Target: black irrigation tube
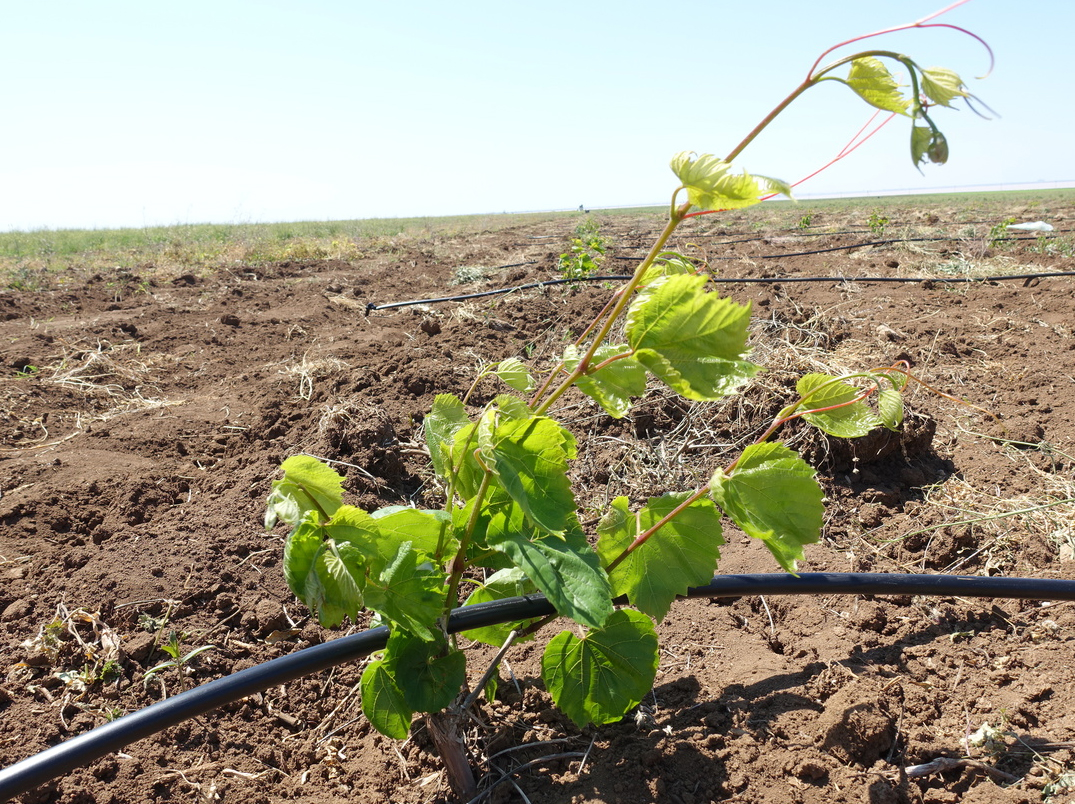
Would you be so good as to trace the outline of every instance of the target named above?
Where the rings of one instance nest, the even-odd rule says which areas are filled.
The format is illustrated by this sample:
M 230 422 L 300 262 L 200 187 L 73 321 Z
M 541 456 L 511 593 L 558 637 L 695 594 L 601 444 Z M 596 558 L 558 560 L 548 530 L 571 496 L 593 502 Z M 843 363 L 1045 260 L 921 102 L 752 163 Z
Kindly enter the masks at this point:
M 1075 271 L 1060 272 L 1043 272 L 1013 275 L 996 275 L 980 277 L 897 277 L 823 276 L 744 277 L 737 278 L 721 277 L 710 277 L 710 281 L 717 283 L 736 284 L 772 284 L 806 282 L 830 282 L 837 283 L 856 282 L 921 284 L 931 282 L 942 284 L 967 283 L 980 283 L 1013 280 L 1029 281 L 1035 279 L 1075 276 Z M 558 279 L 541 281 L 483 292 L 453 296 L 404 301 L 382 304 L 370 303 L 366 305 L 365 316 L 373 311 L 425 304 L 443 303 L 504 294 L 539 287 L 593 281 L 625 281 L 631 279 L 631 275 L 600 275 L 570 279 Z M 798 253 L 778 256 L 799 256 Z
M 465 300 L 509 293 L 540 287 L 574 283 L 582 281 L 617 280 L 630 280 L 631 276 L 616 275 L 614 276 L 592 276 L 573 279 L 564 278 L 534 282 L 522 285 L 481 292 L 445 297 L 380 304 L 370 303 L 366 305 L 365 312 L 367 316 L 372 311 L 424 304 L 429 304 Z M 522 263 L 517 265 L 533 263 Z
M 137 741 L 227 704 L 288 681 L 364 657 L 385 647 L 389 631 L 382 627 L 322 643 L 206 683 L 70 739 L 0 771 L 0 803 Z M 1051 600 L 1075 600 L 1075 580 L 902 574 L 836 573 L 804 573 L 800 575 L 774 574 L 716 576 L 708 585 L 689 589 L 686 598 L 733 598 L 758 595 L 920 595 Z M 448 629 L 450 633 L 555 614 L 555 608 L 541 595 L 531 595 L 460 608 L 451 616 Z

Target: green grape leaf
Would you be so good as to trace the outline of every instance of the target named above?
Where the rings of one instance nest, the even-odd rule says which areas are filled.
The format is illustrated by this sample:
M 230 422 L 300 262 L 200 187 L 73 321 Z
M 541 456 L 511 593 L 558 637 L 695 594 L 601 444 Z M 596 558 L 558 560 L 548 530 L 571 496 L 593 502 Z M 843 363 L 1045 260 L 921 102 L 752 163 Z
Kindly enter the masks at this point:
M 322 600 L 315 600 L 311 607 L 317 611 L 320 624 L 325 628 L 336 627 L 346 615 L 356 622 L 358 612 L 363 606 L 363 593 L 360 585 L 364 580 L 364 555 L 346 543 L 336 544 L 331 540 L 327 540 L 315 566 L 323 595 Z
M 719 547 L 723 544 L 720 513 L 710 500 L 702 499 L 690 505 L 633 551 L 610 574 L 613 595 L 626 594 L 632 605 L 660 622 L 677 596 L 685 594 L 689 587 L 703 585 L 711 581 L 720 555 Z M 651 498 L 637 515 L 630 513 L 627 497 L 620 497 L 613 501 L 598 527 L 599 539 L 596 551 L 605 567 L 621 554 L 640 533 L 655 525 L 691 495 L 686 492 Z
M 949 156 L 949 150 L 947 140 L 941 131 L 929 126 L 912 126 L 911 147 L 912 157 L 916 168 L 927 161 L 937 164 L 945 164 Z
M 480 427 L 478 436 L 482 457 L 503 488 L 537 526 L 551 533 L 560 533 L 567 529 L 575 511 L 575 501 L 567 475 L 568 461 L 576 456 L 576 442 L 572 435 L 551 418 L 534 416 L 527 419 L 516 419 L 500 422 L 494 427 Z
M 948 69 L 935 67 L 921 70 L 921 89 L 929 99 L 936 103 L 950 108 L 954 99 L 960 97 L 969 97 L 965 86 L 958 74 Z
M 323 526 L 325 536 L 337 544 L 347 543 L 365 555 L 378 573 L 395 554 L 396 548 L 392 548 L 391 552 L 385 552 L 381 533 L 377 521 L 372 515 L 357 507 L 343 504 L 335 513 L 329 523 Z
M 693 206 L 706 210 L 738 209 L 758 203 L 763 195 L 781 193 L 791 196 L 791 188 L 786 184 L 776 179 L 744 173 L 731 175 L 731 164 L 711 154 L 700 155 L 686 150 L 675 155 L 671 162 L 671 168 L 687 191 L 688 199 Z
M 420 639 L 411 634 L 393 629 L 389 636 L 384 657 L 385 664 L 402 691 L 407 706 L 417 712 L 436 712 L 447 707 L 460 691 L 466 680 L 466 658 L 462 652 L 449 646 L 443 633 L 438 631 L 434 640 L 430 641 Z
M 422 556 L 431 558 L 436 556 L 438 544 L 442 541 L 442 534 L 450 533 L 452 529 L 451 516 L 443 510 L 426 510 L 403 507 L 374 519 L 379 536 L 378 547 L 387 560 L 391 560 L 404 542 L 410 542 L 415 551 Z M 459 543 L 453 538 L 444 538 L 441 553 L 445 554 L 453 552 Z
M 497 364 L 496 374 L 502 381 L 512 388 L 523 393 L 528 393 L 534 389 L 534 380 L 527 366 L 516 358 L 508 358 Z
M 715 400 L 732 393 L 737 387 L 760 371 L 760 367 L 742 358 L 745 353 L 750 307 L 704 291 L 707 276 L 671 276 L 650 293 L 640 297 L 631 305 L 626 322 L 626 334 L 637 360 L 662 381 L 682 396 L 695 400 Z
M 376 554 L 370 552 L 370 546 L 375 540 L 358 528 L 341 522 L 361 522 L 362 518 L 369 519 L 367 514 L 350 506 L 340 506 L 331 523 L 319 524 L 317 512 L 310 511 L 285 542 L 284 571 L 289 587 L 317 616 L 321 625 L 330 628 L 340 624 L 346 616 L 355 619 L 364 602 L 363 591 L 371 557 L 376 559 Z
M 581 728 L 590 723 L 601 725 L 618 721 L 633 707 L 637 705 L 652 687 L 658 665 L 658 639 L 653 625 L 645 615 L 631 609 L 621 609 L 612 614 L 603 628 L 591 630 L 581 639 L 569 631 L 561 632 L 548 643 L 542 659 L 542 677 L 556 704 Z
M 593 373 L 582 376 L 576 382 L 576 386 L 595 401 L 613 418 L 622 418 L 630 411 L 631 398 L 644 395 L 646 387 L 646 371 L 644 366 L 632 357 L 626 357 L 615 361 Z M 608 358 L 631 351 L 627 345 L 611 345 L 607 344 L 598 348 L 594 356 L 593 365 L 598 365 Z M 579 351 L 573 344 L 565 350 L 564 359 L 565 369 L 570 372 L 576 369 L 581 359 Z
M 818 541 L 824 514 L 823 493 L 816 479 L 814 470 L 794 452 L 781 444 L 767 442 L 749 446 L 744 450 L 730 475 L 721 470 L 716 471 L 710 483 L 710 492 L 713 498 L 738 527 L 750 536 L 761 539 L 783 568 L 793 574 L 796 570 L 796 561 L 803 558 L 802 546 Z
M 432 640 L 436 638 L 435 622 L 443 610 L 446 591 L 445 586 L 446 577 L 444 573 L 427 562 L 418 564 L 418 554 L 408 542 L 401 545 L 395 557 L 381 573 L 378 579 L 368 578 L 365 587 L 365 600 L 367 607 L 377 612 L 393 623 L 423 640 Z
M 890 430 L 896 431 L 904 419 L 904 411 L 902 394 L 898 390 L 892 389 L 885 389 L 879 393 L 878 406 L 881 423 Z
M 403 692 L 396 683 L 383 660 L 375 660 L 367 666 L 360 680 L 361 704 L 363 713 L 377 731 L 393 739 L 402 740 L 408 736 L 413 711 L 406 703 Z
M 463 499 L 468 500 L 474 497 L 480 487 L 485 471 L 475 458 L 473 454 L 478 447 L 478 433 L 479 423 L 469 423 L 455 432 L 449 455 L 450 464 L 456 472 L 456 481 L 455 490 Z M 487 411 L 485 416 L 491 415 L 493 411 Z
M 829 435 L 837 437 L 850 438 L 862 437 L 881 425 L 881 421 L 865 401 L 852 401 L 861 395 L 862 391 L 832 375 L 816 373 L 804 375 L 797 383 L 797 391 L 805 400 L 799 408 L 807 410 L 814 409 L 818 412 L 804 413 L 803 418 Z
M 646 286 L 663 277 L 683 274 L 692 275 L 698 274 L 698 268 L 685 258 L 677 254 L 670 254 L 656 258 L 643 275 L 640 284 Z
M 283 569 L 286 581 L 292 592 L 306 603 L 307 585 L 311 576 L 315 574 L 315 566 L 323 545 L 323 532 L 316 519 L 316 515 L 311 512 L 287 537 L 284 548 Z
M 452 394 L 439 394 L 435 398 L 431 409 L 423 421 L 424 434 L 435 472 L 442 481 L 448 480 L 451 450 L 456 433 L 469 423 L 463 402 Z
M 465 602 L 466 606 L 530 594 L 537 589 L 520 568 L 510 567 L 493 574 L 471 594 Z M 536 620 L 528 620 L 494 625 L 462 632 L 467 638 L 493 646 L 501 647 L 512 630 L 519 630 Z M 518 641 L 528 641 L 532 636 Z
M 343 489 L 342 484 L 343 478 L 326 464 L 310 456 L 298 455 L 287 458 L 280 466 L 285 473 L 283 478 L 273 482 L 265 519 L 266 526 L 272 528 L 278 519 L 294 527 L 307 511 L 317 511 L 324 518 L 330 518 L 342 502 Z
M 852 61 L 849 73 L 845 83 L 865 101 L 876 108 L 905 115 L 909 115 L 910 102 L 900 90 L 900 86 L 885 65 L 875 57 L 859 57 Z
M 489 518 L 486 536 L 489 546 L 506 554 L 515 566 L 524 571 L 562 616 L 569 617 L 577 622 L 594 627 L 600 627 L 612 612 L 611 593 L 608 578 L 577 522 L 573 521 L 562 537 L 542 533 L 533 527 L 518 505 L 504 505 L 497 508 Z
M 501 420 L 508 418 L 513 419 L 525 419 L 532 416 L 533 412 L 526 402 L 519 398 L 509 394 L 498 394 L 493 401 L 493 405 L 499 412 L 499 416 Z

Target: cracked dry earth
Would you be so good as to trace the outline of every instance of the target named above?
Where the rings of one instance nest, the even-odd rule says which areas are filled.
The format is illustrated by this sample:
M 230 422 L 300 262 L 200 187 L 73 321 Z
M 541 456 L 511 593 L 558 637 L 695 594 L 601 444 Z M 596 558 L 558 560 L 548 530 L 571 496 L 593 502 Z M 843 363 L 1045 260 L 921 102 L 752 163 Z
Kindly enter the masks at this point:
M 364 312 L 366 305 L 479 291 L 551 278 L 577 219 L 548 220 L 371 242 L 357 259 L 231 266 L 212 272 L 169 273 L 152 266 L 108 275 L 72 272 L 38 292 L 0 290 L 0 765 L 5 766 L 181 690 L 338 636 L 322 632 L 286 588 L 281 571 L 282 534 L 261 527 L 264 499 L 281 460 L 300 451 L 341 462 L 352 501 L 365 507 L 438 502 L 421 447 L 421 420 L 437 392 L 465 393 L 480 363 L 515 355 L 545 367 L 609 298 L 607 282 L 557 286 L 471 300 Z M 754 304 L 754 359 L 769 369 L 746 393 L 720 403 L 689 405 L 655 387 L 630 417 L 614 421 L 579 397 L 562 414 L 581 441 L 573 473 L 586 523 L 614 496 L 644 497 L 699 484 L 766 426 L 802 372 L 868 368 L 906 358 L 922 380 L 979 408 L 913 388 L 904 433 L 850 444 L 792 429 L 787 439 L 816 465 L 830 504 L 823 540 L 809 549 L 804 571 L 916 572 L 1075 578 L 1075 277 L 947 285 L 940 282 L 882 283 L 861 278 L 1071 271 L 1071 196 L 1047 202 L 957 200 L 928 207 L 892 204 L 884 240 L 937 239 L 872 245 L 864 207 L 824 207 L 800 230 L 800 210 L 772 207 L 691 222 L 674 247 L 707 256 L 718 277 L 771 281 L 720 285 L 717 291 Z M 510 650 L 496 701 L 483 702 L 466 739 L 486 800 L 496 802 L 900 802 L 1075 802 L 1075 606 L 1063 602 L 835 596 L 678 602 L 661 626 L 661 663 L 654 691 L 624 723 L 580 730 L 553 708 L 539 678 L 540 642 Z M 359 715 L 357 662 L 265 691 L 142 741 L 21 796 L 23 802 L 446 802 L 452 798 L 421 720 L 404 744 L 380 737 Z M 604 270 L 623 273 L 660 228 L 655 216 L 592 214 L 613 243 Z M 728 525 L 722 572 L 776 572 L 766 551 Z M 1055 239 L 986 243 L 989 225 L 1008 216 L 1053 222 Z M 173 630 L 184 652 L 209 644 L 181 677 L 174 668 L 149 675 Z M 471 676 L 481 674 L 490 651 L 469 649 Z M 462 266 L 479 266 L 468 284 L 450 285 Z M 478 403 L 499 391 L 491 382 L 479 387 Z

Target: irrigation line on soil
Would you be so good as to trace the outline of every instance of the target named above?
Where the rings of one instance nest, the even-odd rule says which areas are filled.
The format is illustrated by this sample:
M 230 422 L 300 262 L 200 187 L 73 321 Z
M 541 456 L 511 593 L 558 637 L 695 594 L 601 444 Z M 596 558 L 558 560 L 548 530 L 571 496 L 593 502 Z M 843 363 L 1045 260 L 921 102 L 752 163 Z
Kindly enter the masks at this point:
M 738 278 L 710 277 L 711 282 L 730 284 L 816 282 L 846 283 L 851 281 L 881 283 L 908 283 L 919 284 L 929 282 L 948 283 L 992 282 L 1010 280 L 1030 280 L 1047 278 L 1075 276 L 1075 271 L 1062 272 L 1040 272 L 1027 274 L 972 277 L 866 277 L 851 276 L 757 277 Z M 535 282 L 522 285 L 475 293 L 455 296 L 403 301 L 383 304 L 367 303 L 365 310 L 366 317 L 372 311 L 419 305 L 458 301 L 509 293 L 533 288 L 590 281 L 625 281 L 631 279 L 632 275 L 601 275 L 567 279 L 558 279 Z M 798 256 L 820 252 L 802 252 L 794 254 L 770 255 L 763 258 Z M 634 261 L 635 258 L 614 258 Z
M 23 793 L 127 745 L 219 707 L 280 684 L 361 658 L 386 647 L 389 629 L 380 627 L 306 648 L 204 684 L 112 721 L 0 770 L 0 803 Z M 902 574 L 838 573 L 804 573 L 800 575 L 768 574 L 717 576 L 706 586 L 689 589 L 686 598 L 721 598 L 780 594 L 803 595 L 919 595 L 1056 600 L 1075 600 L 1075 580 Z M 542 595 L 531 595 L 459 608 L 452 614 L 447 629 L 450 633 L 556 614 L 555 609 Z

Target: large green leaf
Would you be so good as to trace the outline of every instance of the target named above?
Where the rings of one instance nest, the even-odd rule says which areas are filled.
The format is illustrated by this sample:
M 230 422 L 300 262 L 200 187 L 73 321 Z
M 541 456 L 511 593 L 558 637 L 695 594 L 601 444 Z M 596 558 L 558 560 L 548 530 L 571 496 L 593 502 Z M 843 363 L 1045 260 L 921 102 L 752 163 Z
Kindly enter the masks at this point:
M 405 632 L 393 629 L 389 637 L 384 658 L 387 668 L 402 691 L 405 704 L 416 712 L 436 712 L 448 706 L 460 691 L 466 679 L 466 658 L 462 652 L 449 646 L 442 632 L 438 631 L 435 639 L 431 641 L 423 640 Z
M 451 448 L 456 433 L 469 423 L 462 400 L 451 394 L 439 394 L 435 398 L 431 409 L 423 421 L 424 434 L 435 472 L 443 482 L 447 482 Z
M 408 736 L 413 711 L 407 704 L 402 691 L 388 670 L 383 660 L 375 660 L 368 665 L 360 680 L 361 702 L 363 713 L 374 727 L 381 733 L 393 739 L 402 740 Z
M 503 488 L 537 526 L 551 533 L 561 533 L 567 529 L 575 512 L 575 501 L 567 475 L 568 461 L 576 456 L 575 438 L 551 418 L 543 417 L 500 421 L 493 427 L 480 427 L 478 436 L 482 457 Z
M 689 200 L 692 205 L 704 210 L 738 209 L 758 203 L 763 195 L 774 193 L 792 194 L 790 187 L 783 182 L 767 177 L 751 175 L 747 173 L 735 174 L 731 173 L 732 164 L 710 154 L 699 155 L 685 150 L 675 155 L 671 162 L 671 168 L 687 191 Z
M 524 571 L 514 566 L 499 571 L 490 576 L 472 592 L 466 601 L 466 606 L 530 594 L 536 590 L 535 585 L 527 577 Z M 487 626 L 462 632 L 464 636 L 476 641 L 498 647 L 503 644 L 512 630 L 519 630 L 535 620 L 528 620 Z
M 278 519 L 294 527 L 307 511 L 317 511 L 323 519 L 330 518 L 342 502 L 342 477 L 323 462 L 307 455 L 297 455 L 288 458 L 280 465 L 285 474 L 283 478 L 273 482 L 265 518 L 266 527 L 272 528 Z
M 443 610 L 446 591 L 445 585 L 446 577 L 443 572 L 428 562 L 418 563 L 419 556 L 409 543 L 404 543 L 399 549 L 396 556 L 383 571 L 378 579 L 368 578 L 365 589 L 366 605 L 403 629 L 424 640 L 435 640 L 437 632 L 435 622 Z
M 742 359 L 745 353 L 750 307 L 703 291 L 708 277 L 680 275 L 667 278 L 652 293 L 638 298 L 629 310 L 626 326 L 627 337 L 637 359 L 656 376 L 681 395 L 693 400 L 715 400 L 733 392 L 737 387 L 761 370 L 759 366 Z
M 428 510 L 408 508 L 404 507 L 380 516 L 374 511 L 375 522 L 379 537 L 378 547 L 388 560 L 395 556 L 400 546 L 405 542 L 410 542 L 415 551 L 426 557 L 435 557 L 439 543 L 443 554 L 452 552 L 457 543 L 452 539 L 446 538 L 451 529 L 451 516 L 443 510 Z
M 817 482 L 814 470 L 793 451 L 778 443 L 761 443 L 745 448 L 730 477 L 718 469 L 710 483 L 710 493 L 717 503 L 739 528 L 752 537 L 762 539 L 782 567 L 789 572 L 796 572 L 796 561 L 803 558 L 803 545 L 818 541 L 823 520 L 823 493 Z
M 664 618 L 673 600 L 691 587 L 706 584 L 711 580 L 720 556 L 719 546 L 723 544 L 720 513 L 710 500 L 702 499 L 690 505 L 633 551 L 611 572 L 610 579 L 614 595 L 626 594 L 633 605 L 659 622 Z M 630 512 L 627 497 L 620 497 L 614 500 L 598 527 L 599 538 L 597 552 L 603 564 L 608 565 L 622 553 L 640 533 L 652 527 L 686 500 L 691 494 L 683 492 L 650 499 L 637 515 Z
M 506 554 L 515 566 L 523 570 L 562 615 L 589 626 L 600 627 L 612 611 L 611 594 L 608 578 L 576 521 L 559 537 L 535 530 L 518 505 L 512 504 L 498 507 L 489 517 L 486 534 L 489 546 Z
M 865 401 L 852 401 L 861 395 L 862 391 L 832 375 L 815 373 L 805 375 L 797 382 L 797 393 L 804 398 L 803 409 L 818 411 L 804 414 L 803 418 L 829 435 L 846 438 L 862 437 L 881 425 L 881 421 Z
M 852 61 L 846 84 L 870 105 L 880 109 L 906 115 L 909 114 L 910 102 L 903 94 L 898 83 L 884 64 L 876 58 L 866 56 Z
M 629 412 L 632 398 L 644 395 L 646 387 L 646 371 L 644 366 L 631 356 L 613 362 L 595 372 L 580 377 L 575 384 L 578 388 L 597 402 L 607 413 L 615 418 L 621 418 Z M 594 356 L 593 365 L 599 365 L 611 357 L 630 352 L 630 347 L 626 345 L 611 345 L 607 344 L 598 348 Z M 564 358 L 565 369 L 570 372 L 576 369 L 581 359 L 578 348 L 571 344 L 565 351 Z
M 542 659 L 542 675 L 547 688 L 558 706 L 581 728 L 589 723 L 600 725 L 620 720 L 633 707 L 637 705 L 652 687 L 658 665 L 658 639 L 652 624 L 643 613 L 624 608 L 612 614 L 603 628 L 591 630 L 581 639 L 568 631 L 561 632 L 549 642 Z

